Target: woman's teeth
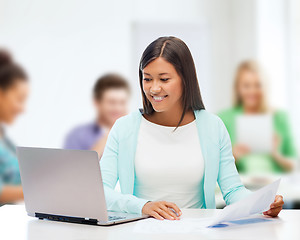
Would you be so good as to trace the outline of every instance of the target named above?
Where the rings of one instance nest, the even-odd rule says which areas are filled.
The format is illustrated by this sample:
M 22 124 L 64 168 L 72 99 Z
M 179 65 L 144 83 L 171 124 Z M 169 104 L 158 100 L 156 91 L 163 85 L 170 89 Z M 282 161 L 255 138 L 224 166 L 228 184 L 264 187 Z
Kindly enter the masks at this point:
M 154 100 L 155 101 L 159 102 L 163 100 L 163 99 L 167 97 L 167 95 L 165 96 L 159 96 L 161 97 L 156 96 L 152 96 Z

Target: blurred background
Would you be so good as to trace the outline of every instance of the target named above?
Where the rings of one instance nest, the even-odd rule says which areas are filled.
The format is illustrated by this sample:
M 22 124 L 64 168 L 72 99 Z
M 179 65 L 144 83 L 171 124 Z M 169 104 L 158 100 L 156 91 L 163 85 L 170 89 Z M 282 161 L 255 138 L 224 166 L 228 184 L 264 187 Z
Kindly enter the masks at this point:
M 0 46 L 9 49 L 18 63 L 26 69 L 30 79 L 30 92 L 25 113 L 12 125 L 7 127 L 7 134 L 16 145 L 60 148 L 64 146 L 67 137 L 75 126 L 95 119 L 93 88 L 97 79 L 107 73 L 116 73 L 127 79 L 131 89 L 131 96 L 128 111 L 133 111 L 142 106 L 138 75 L 138 64 L 143 51 L 147 45 L 158 37 L 172 35 L 181 38 L 189 47 L 194 58 L 203 99 L 207 110 L 220 115 L 228 128 L 232 123 L 228 115 L 234 115 L 229 109 L 234 109 L 233 98 L 235 91 L 234 85 L 238 66 L 247 60 L 258 63 L 268 81 L 265 90 L 271 113 L 282 112 L 286 120 L 279 128 L 284 135 L 288 129 L 289 135 L 280 139 L 281 143 L 287 137 L 292 154 L 286 153 L 286 158 L 293 158 L 294 167 L 277 171 L 259 171 L 247 175 L 247 170 L 241 171 L 243 182 L 251 188 L 259 187 L 282 175 L 288 189 L 283 187 L 281 191 L 288 201 L 287 207 L 296 208 L 300 197 L 300 184 L 298 156 L 300 149 L 300 93 L 300 0 L 166 0 L 162 1 L 128 0 L 95 1 L 57 0 L 48 1 L 26 0 L 0 0 Z M 219 194 L 217 198 L 219 206 L 223 204 Z M 245 122 L 255 123 L 250 119 L 240 121 Z M 265 119 L 258 122 L 267 124 Z M 277 163 L 284 160 L 278 158 Z

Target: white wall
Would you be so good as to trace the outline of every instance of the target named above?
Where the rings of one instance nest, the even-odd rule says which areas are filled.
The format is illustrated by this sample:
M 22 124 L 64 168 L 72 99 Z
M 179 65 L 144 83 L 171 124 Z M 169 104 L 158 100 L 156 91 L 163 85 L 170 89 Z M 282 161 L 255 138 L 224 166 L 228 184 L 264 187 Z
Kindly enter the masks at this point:
M 287 38 L 288 33 L 287 22 L 287 10 L 286 12 L 287 2 L 283 0 L 272 0 L 272 8 L 270 8 L 270 0 L 257 0 L 257 43 L 258 47 L 257 52 L 258 60 L 262 63 L 270 82 L 270 90 L 269 88 L 271 104 L 279 108 L 287 108 L 287 81 L 288 77 L 287 70 L 287 62 L 288 58 L 287 51 L 288 47 Z
M 60 147 L 67 131 L 77 124 L 93 118 L 93 110 L 91 102 L 91 89 L 97 77 L 107 71 L 118 71 L 130 79 L 135 92 L 139 92 L 137 81 L 137 76 L 132 78 L 131 65 L 131 27 L 133 22 L 145 20 L 187 22 L 208 22 L 211 26 L 212 42 L 213 56 L 217 56 L 220 52 L 224 52 L 222 56 L 223 60 L 219 57 L 212 61 L 219 76 L 226 75 L 228 71 L 223 63 L 229 60 L 225 58 L 229 51 L 227 47 L 230 42 L 227 31 L 219 32 L 219 25 L 224 25 L 225 29 L 229 27 L 229 6 L 223 1 L 199 1 L 195 0 L 183 1 L 151 1 L 151 5 L 148 1 L 73 1 L 69 0 L 61 1 L 14 1 L 2 0 L 0 10 L 0 45 L 5 45 L 13 51 L 18 61 L 22 63 L 28 71 L 31 77 L 31 93 L 26 114 L 19 119 L 10 131 L 10 134 L 17 144 L 34 146 L 55 147 Z M 139 95 L 134 95 L 132 107 L 141 106 Z M 207 103 L 212 108 L 217 102 Z M 215 85 L 213 80 L 210 84 Z M 149 43 L 153 40 L 149 38 Z
M 272 8 L 270 8 L 270 0 L 257 0 L 257 42 L 258 48 L 257 50 L 258 58 L 263 64 L 269 78 L 270 83 L 270 87 L 269 91 L 272 105 L 280 109 L 286 110 L 290 116 L 292 132 L 295 138 L 298 150 L 300 153 L 300 128 L 299 124 L 300 118 L 300 110 L 299 106 L 300 100 L 299 94 L 300 90 L 300 70 L 299 66 L 300 60 L 300 20 L 299 16 L 300 8 L 300 2 L 297 0 L 272 0 Z
M 287 7 L 288 16 L 287 17 L 288 25 L 287 29 L 288 33 L 287 43 L 288 41 L 288 64 L 287 69 L 288 73 L 287 96 L 287 106 L 290 113 L 294 129 L 294 135 L 298 142 L 298 151 L 300 154 L 300 124 L 299 126 L 300 118 L 300 109 L 299 105 L 300 101 L 300 43 L 300 13 L 299 15 L 300 7 L 300 1 L 296 0 L 289 0 Z
M 128 58 L 130 51 L 128 47 L 130 43 L 129 26 L 132 8 L 132 1 L 128 4 L 123 1 L 57 1 L 1 1 L 1 7 L 2 11 L 0 24 L 1 45 L 6 45 L 15 53 L 17 58 L 26 68 L 30 74 L 32 90 L 27 112 L 12 129 L 11 134 L 18 144 L 25 145 L 56 147 L 61 146 L 66 132 L 76 124 L 93 119 L 93 111 L 91 97 L 91 90 L 97 77 L 107 71 L 117 71 L 128 76 L 130 65 Z M 119 7 L 115 8 L 116 3 Z
M 136 76 L 133 72 L 133 63 L 139 61 L 132 54 L 132 27 L 135 22 L 151 22 L 196 23 L 207 27 L 210 41 L 210 46 L 206 54 L 210 56 L 207 60 L 208 75 L 207 79 L 199 79 L 201 90 L 203 88 L 205 105 L 209 111 L 215 112 L 231 105 L 232 76 L 236 65 L 240 60 L 259 56 L 258 43 L 265 40 L 259 40 L 257 17 L 257 1 L 247 0 L 167 0 L 163 1 L 129 0 L 95 1 L 65 0 L 42 1 L 34 0 L 0 0 L 0 46 L 5 45 L 13 51 L 18 61 L 24 65 L 31 77 L 31 93 L 26 114 L 22 116 L 10 130 L 10 134 L 17 144 L 33 146 L 58 147 L 62 145 L 65 134 L 75 125 L 93 119 L 93 109 L 91 99 L 91 90 L 96 79 L 100 75 L 108 71 L 118 71 L 129 79 L 134 92 L 131 108 L 141 107 L 140 90 L 138 84 L 137 65 Z M 149 43 L 154 40 L 149 38 Z

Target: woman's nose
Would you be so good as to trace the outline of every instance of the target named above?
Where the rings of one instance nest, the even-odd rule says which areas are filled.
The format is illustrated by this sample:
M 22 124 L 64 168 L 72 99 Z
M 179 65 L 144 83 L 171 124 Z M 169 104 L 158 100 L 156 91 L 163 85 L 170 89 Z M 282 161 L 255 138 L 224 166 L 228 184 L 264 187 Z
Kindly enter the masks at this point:
M 159 93 L 161 91 L 161 87 L 160 84 L 154 81 L 150 89 L 150 92 L 154 94 L 157 93 Z

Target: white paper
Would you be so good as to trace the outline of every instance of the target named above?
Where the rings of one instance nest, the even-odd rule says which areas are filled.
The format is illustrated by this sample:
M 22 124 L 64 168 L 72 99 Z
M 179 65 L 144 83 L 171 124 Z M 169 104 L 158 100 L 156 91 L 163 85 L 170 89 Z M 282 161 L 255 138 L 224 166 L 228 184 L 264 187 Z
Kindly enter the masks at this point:
M 271 152 L 272 148 L 273 130 L 273 119 L 271 114 L 256 114 L 254 115 L 242 115 L 237 117 L 236 127 L 237 143 L 245 145 L 250 148 L 250 151 L 256 153 L 267 153 Z
M 134 227 L 133 232 L 137 233 L 150 234 L 175 234 L 198 233 L 211 233 L 214 229 L 219 228 L 225 228 L 246 225 L 252 224 L 271 223 L 279 219 L 273 219 L 265 217 L 261 215 L 253 215 L 249 217 L 237 220 L 225 222 L 221 224 L 219 224 L 213 228 L 207 228 L 208 224 L 212 221 L 213 218 L 184 218 L 180 220 L 157 220 L 153 218 L 138 221 Z
M 209 226 L 213 226 L 223 222 L 231 221 L 247 217 L 254 214 L 261 213 L 269 209 L 271 204 L 274 200 L 280 183 L 280 178 L 278 180 L 254 192 L 245 198 L 233 204 L 229 205 L 223 209 L 217 217 L 211 222 Z
M 201 232 L 205 231 L 205 230 L 210 221 L 211 222 L 212 218 L 185 218 L 178 220 L 159 220 L 152 218 L 148 218 L 150 219 L 141 220 L 137 222 L 135 226 L 133 231 L 136 233 L 158 234 L 167 233 L 182 233 Z

